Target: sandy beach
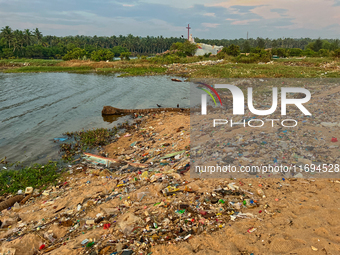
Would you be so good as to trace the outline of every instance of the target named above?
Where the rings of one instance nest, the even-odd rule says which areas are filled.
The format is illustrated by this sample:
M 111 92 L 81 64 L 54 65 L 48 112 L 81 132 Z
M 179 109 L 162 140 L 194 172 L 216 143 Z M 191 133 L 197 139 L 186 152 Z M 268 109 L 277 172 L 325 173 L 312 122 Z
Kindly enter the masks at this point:
M 340 198 L 340 182 L 334 179 L 273 178 L 269 179 L 256 178 L 248 179 L 208 179 L 190 178 L 190 173 L 186 167 L 189 162 L 190 131 L 190 114 L 174 113 L 158 113 L 144 116 L 138 125 L 131 128 L 115 143 L 109 145 L 105 148 L 108 158 L 118 160 L 107 167 L 84 162 L 71 167 L 55 187 L 51 187 L 40 196 L 30 199 L 23 205 L 2 211 L 0 239 L 2 252 L 16 251 L 8 254 L 118 254 L 152 254 L 232 254 L 339 254 L 339 208 L 336 204 Z M 177 151 L 184 151 L 173 158 L 159 158 Z M 221 187 L 228 187 L 229 193 L 219 194 Z M 164 188 L 175 187 L 172 193 L 163 193 Z M 247 200 L 252 199 L 253 205 L 248 207 Z M 131 224 L 131 228 L 126 227 L 125 223 Z M 213 198 L 218 197 L 218 204 Z M 259 188 L 263 192 L 259 195 Z

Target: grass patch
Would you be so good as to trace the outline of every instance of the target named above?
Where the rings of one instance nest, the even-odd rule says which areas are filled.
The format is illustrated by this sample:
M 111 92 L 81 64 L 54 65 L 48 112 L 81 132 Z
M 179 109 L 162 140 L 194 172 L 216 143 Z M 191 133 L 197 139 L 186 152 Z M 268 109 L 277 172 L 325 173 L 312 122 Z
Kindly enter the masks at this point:
M 278 63 L 283 63 L 296 62 L 300 62 L 306 64 L 319 64 L 317 65 L 324 63 L 329 63 L 334 61 L 334 58 L 328 57 L 308 57 L 304 58 L 298 57 L 292 57 L 290 58 L 283 58 L 275 59 L 274 61 Z
M 154 75 L 165 74 L 165 73 L 167 70 L 167 68 L 161 67 L 136 67 L 130 66 L 132 67 L 120 68 L 97 68 L 96 70 L 97 74 L 99 72 L 106 73 L 104 72 L 119 73 L 123 73 L 118 77 L 135 76 L 139 76 Z
M 10 73 L 25 73 L 48 72 L 69 72 L 84 73 L 95 72 L 100 74 L 111 73 L 121 73 L 120 77 L 133 76 L 162 75 L 160 74 L 181 75 L 185 73 L 188 78 L 284 78 L 310 78 L 321 77 L 336 78 L 340 77 L 337 67 L 339 65 L 339 61 L 329 57 L 286 58 L 278 59 L 273 59 L 272 64 L 243 63 L 237 62 L 237 58 L 227 56 L 224 63 L 216 65 L 199 65 L 169 69 L 163 65 L 174 63 L 193 63 L 204 60 L 216 60 L 218 57 L 205 57 L 201 56 L 187 57 L 181 57 L 173 55 L 167 55 L 146 59 L 135 59 L 128 61 L 99 62 L 75 60 L 69 61 L 46 60 L 36 59 L 22 59 L 0 60 L 0 67 L 4 65 L 3 72 Z M 239 58 L 246 59 L 252 61 L 251 57 L 239 56 Z M 24 63 L 29 63 L 29 66 L 23 66 Z
M 8 66 L 9 67 L 18 66 L 22 66 L 25 64 L 31 66 L 52 66 L 56 65 L 62 61 L 58 60 L 54 60 L 38 59 L 26 59 L 22 58 L 24 59 L 4 59 L 0 60 L 0 67 Z
M 195 66 L 192 72 L 191 77 L 198 78 L 284 78 L 312 78 L 321 77 L 336 78 L 340 77 L 340 73 L 336 70 L 311 66 L 296 66 L 282 65 L 274 63 L 275 64 L 265 64 L 261 65 L 257 64 L 223 64 L 212 66 Z
M 88 66 L 74 67 L 53 66 L 24 66 L 26 67 L 21 67 L 13 69 L 8 69 L 3 72 L 6 73 L 28 73 L 47 72 L 81 72 L 94 70 L 92 68 Z
M 26 187 L 41 188 L 47 187 L 48 185 L 57 183 L 57 179 L 61 176 L 61 173 L 58 173 L 58 167 L 56 162 L 50 162 L 45 165 L 35 164 L 29 167 L 25 167 L 19 170 L 0 170 L 0 194 L 15 193 L 19 190 L 24 190 Z
M 84 152 L 89 149 L 93 149 L 100 146 L 104 146 L 110 144 L 115 139 L 115 135 L 118 130 L 116 127 L 112 129 L 100 128 L 86 131 L 70 132 L 64 134 L 75 140 L 71 143 L 64 143 L 60 145 L 61 150 L 62 154 L 62 159 L 68 161 L 72 161 L 76 155 Z

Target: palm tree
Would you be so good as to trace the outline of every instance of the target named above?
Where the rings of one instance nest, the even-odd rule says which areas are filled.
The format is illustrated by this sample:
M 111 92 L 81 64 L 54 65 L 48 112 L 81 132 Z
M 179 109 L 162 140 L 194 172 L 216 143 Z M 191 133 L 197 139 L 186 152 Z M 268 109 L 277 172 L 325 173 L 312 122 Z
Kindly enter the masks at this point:
M 25 41 L 27 46 L 31 45 L 31 40 L 32 34 L 29 29 L 26 29 L 24 32 Z
M 1 30 L 1 34 L 5 39 L 7 42 L 9 46 L 10 49 L 11 39 L 12 41 L 13 37 L 12 29 L 8 26 L 4 27 Z
M 36 28 L 33 33 L 34 33 L 35 38 L 36 37 L 38 44 L 40 44 L 40 40 L 41 40 L 43 36 L 41 32 L 40 32 L 38 28 Z
M 21 49 L 23 44 L 22 38 L 23 39 L 22 35 L 23 37 L 22 31 L 21 31 L 17 29 L 13 33 L 13 37 L 12 41 L 13 47 L 14 47 L 13 52 L 15 52 L 16 48 L 20 46 L 21 44 Z

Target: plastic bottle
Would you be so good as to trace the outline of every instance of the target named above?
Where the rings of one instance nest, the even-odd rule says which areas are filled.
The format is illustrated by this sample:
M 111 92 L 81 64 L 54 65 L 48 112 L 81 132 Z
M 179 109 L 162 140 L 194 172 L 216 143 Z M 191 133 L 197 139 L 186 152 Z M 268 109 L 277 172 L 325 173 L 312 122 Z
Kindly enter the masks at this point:
M 258 189 L 257 192 L 258 195 L 262 196 L 262 198 L 265 198 L 266 197 L 262 189 Z

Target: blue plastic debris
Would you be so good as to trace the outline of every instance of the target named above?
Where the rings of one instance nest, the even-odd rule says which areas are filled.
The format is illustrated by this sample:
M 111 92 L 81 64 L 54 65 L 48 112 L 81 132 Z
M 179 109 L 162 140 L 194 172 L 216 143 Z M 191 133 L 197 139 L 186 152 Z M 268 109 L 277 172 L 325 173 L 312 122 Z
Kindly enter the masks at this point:
M 62 142 L 67 140 L 69 138 L 54 138 L 54 141 L 61 141 Z

